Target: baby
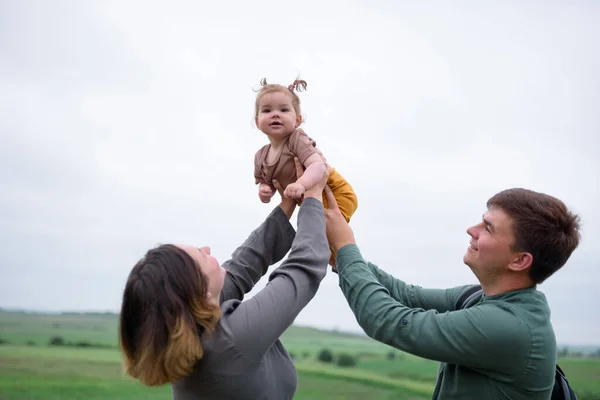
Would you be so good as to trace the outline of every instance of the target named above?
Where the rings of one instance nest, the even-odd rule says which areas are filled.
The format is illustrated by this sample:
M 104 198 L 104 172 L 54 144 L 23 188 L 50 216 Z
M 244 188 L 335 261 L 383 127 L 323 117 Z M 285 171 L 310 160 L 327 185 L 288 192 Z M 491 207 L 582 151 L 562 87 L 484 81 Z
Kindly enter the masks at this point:
M 264 78 L 261 82 L 262 87 L 256 96 L 255 107 L 255 122 L 257 126 L 269 139 L 269 143 L 261 148 L 255 155 L 255 183 L 259 184 L 259 197 L 263 203 L 268 203 L 275 192 L 273 180 L 278 181 L 284 189 L 284 196 L 300 201 L 305 191 L 317 183 L 327 167 L 325 158 L 316 146 L 316 142 L 306 135 L 304 131 L 299 128 L 302 122 L 299 98 L 295 92 L 305 90 L 307 85 L 304 80 L 296 80 L 287 87 L 275 84 L 268 84 Z M 330 174 L 327 183 L 336 198 L 341 212 L 348 222 L 358 206 L 358 200 L 351 185 L 334 169 L 330 167 Z M 296 172 L 294 157 L 298 158 L 305 170 L 302 176 L 296 180 Z M 323 204 L 327 207 L 326 198 Z

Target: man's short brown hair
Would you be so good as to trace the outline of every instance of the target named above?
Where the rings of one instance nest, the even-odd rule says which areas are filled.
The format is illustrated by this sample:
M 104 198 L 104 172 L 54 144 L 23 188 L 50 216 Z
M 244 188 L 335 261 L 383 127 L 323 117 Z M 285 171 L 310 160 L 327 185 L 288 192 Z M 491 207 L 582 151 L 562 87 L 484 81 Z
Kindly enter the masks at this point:
M 537 284 L 541 283 L 564 265 L 578 245 L 580 240 L 579 224 L 580 218 L 571 212 L 561 200 L 546 194 L 520 188 L 502 190 L 487 201 L 487 208 L 499 208 L 510 216 L 513 221 L 513 232 L 515 239 L 512 250 L 519 252 L 527 252 L 532 254 L 533 260 L 529 273 L 533 281 Z

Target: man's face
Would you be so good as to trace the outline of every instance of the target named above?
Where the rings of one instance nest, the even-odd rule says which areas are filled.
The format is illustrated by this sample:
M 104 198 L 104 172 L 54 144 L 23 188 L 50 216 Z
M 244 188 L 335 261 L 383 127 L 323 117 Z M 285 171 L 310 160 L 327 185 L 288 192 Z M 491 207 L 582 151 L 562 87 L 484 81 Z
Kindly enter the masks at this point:
M 491 208 L 484 214 L 481 222 L 467 229 L 467 233 L 471 236 L 470 245 L 463 258 L 464 263 L 470 267 L 478 278 L 489 277 L 500 275 L 508 271 L 508 266 L 517 254 L 511 250 L 515 240 L 512 227 L 513 223 L 512 218 L 499 208 Z

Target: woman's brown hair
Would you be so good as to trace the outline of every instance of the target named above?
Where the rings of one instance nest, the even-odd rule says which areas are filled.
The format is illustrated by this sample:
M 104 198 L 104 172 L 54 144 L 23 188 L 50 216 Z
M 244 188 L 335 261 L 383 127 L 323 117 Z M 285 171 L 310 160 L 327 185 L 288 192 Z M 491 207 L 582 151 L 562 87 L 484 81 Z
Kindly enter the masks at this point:
M 208 300 L 207 293 L 207 282 L 195 260 L 183 250 L 176 246 L 167 244 L 151 249 L 133 268 L 128 278 L 124 291 L 120 316 L 119 333 L 120 348 L 124 356 L 125 372 L 148 386 L 156 386 L 174 381 L 191 373 L 194 366 L 203 356 L 203 350 L 200 338 L 205 332 L 210 333 L 214 330 L 220 316 L 220 307 Z

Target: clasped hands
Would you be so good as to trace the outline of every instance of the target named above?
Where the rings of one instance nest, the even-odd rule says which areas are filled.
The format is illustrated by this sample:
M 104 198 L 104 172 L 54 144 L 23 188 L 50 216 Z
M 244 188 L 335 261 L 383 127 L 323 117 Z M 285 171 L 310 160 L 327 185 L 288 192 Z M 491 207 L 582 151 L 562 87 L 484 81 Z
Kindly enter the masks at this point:
M 326 233 L 329 244 L 335 253 L 344 246 L 356 243 L 353 232 L 340 210 L 334 195 L 330 188 L 326 184 L 329 173 L 329 166 L 324 176 L 316 185 L 305 192 L 304 198 L 313 197 L 322 201 L 323 191 L 327 199 L 328 207 L 325 211 L 326 223 Z M 285 191 L 281 186 L 279 182 L 273 181 L 274 186 L 281 196 L 282 201 L 280 206 L 290 219 L 296 205 L 296 201 L 283 195 Z M 297 158 L 294 158 L 296 169 L 297 178 L 301 177 L 304 171 L 303 167 Z M 335 263 L 331 266 L 335 269 Z

